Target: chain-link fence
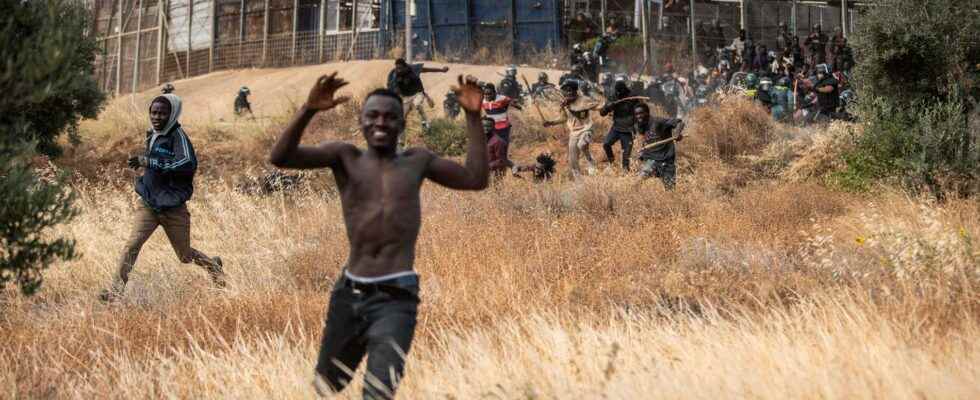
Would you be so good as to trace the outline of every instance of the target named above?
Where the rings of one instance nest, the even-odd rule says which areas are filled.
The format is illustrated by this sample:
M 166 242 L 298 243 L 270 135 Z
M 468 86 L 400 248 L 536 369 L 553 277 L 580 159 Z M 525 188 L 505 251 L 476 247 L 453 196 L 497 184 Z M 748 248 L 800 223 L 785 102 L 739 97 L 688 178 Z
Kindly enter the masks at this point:
M 103 51 L 97 60 L 97 77 L 106 91 L 124 93 L 141 90 L 174 80 L 231 68 L 296 66 L 351 59 L 385 58 L 403 34 L 392 29 L 394 21 L 381 22 L 383 7 L 391 19 L 400 17 L 392 12 L 392 0 L 93 0 L 94 30 L 99 34 Z M 719 48 L 731 45 L 743 27 L 753 44 L 777 50 L 784 35 L 791 39 L 796 32 L 796 40 L 807 53 L 814 51 L 806 40 L 814 25 L 820 24 L 829 41 L 842 26 L 841 0 L 831 2 L 778 0 L 560 0 L 562 43 L 554 54 L 579 42 L 588 51 L 602 34 L 612 34 L 618 38 L 608 54 L 610 72 L 660 72 L 668 63 L 681 70 L 698 65 L 713 66 L 719 60 Z M 502 60 L 492 56 L 505 40 L 483 44 L 488 52 L 472 51 L 460 62 L 520 61 L 554 67 L 554 57 L 525 57 L 520 60 Z M 465 23 L 471 35 L 496 26 L 469 16 Z M 847 11 L 848 29 L 842 29 L 841 37 L 853 28 L 856 11 Z M 535 2 L 510 1 L 511 7 L 535 7 Z M 505 36 L 516 34 L 514 29 L 499 29 Z M 567 60 L 557 62 L 559 67 L 568 67 Z M 421 53 L 435 59 L 437 54 Z
M 280 67 L 321 63 L 339 60 L 380 58 L 387 52 L 378 25 L 381 0 L 371 0 L 94 0 L 94 30 L 100 34 L 103 51 L 96 60 L 96 75 L 105 91 L 120 93 L 138 91 L 170 81 L 225 69 L 255 67 Z

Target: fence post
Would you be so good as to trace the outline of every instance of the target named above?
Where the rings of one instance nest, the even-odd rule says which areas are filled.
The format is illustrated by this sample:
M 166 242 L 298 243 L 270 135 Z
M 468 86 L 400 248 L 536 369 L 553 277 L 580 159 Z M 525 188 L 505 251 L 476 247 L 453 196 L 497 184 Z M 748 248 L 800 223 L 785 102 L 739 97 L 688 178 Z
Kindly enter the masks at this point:
M 318 30 L 317 39 L 317 63 L 323 63 L 323 50 L 325 37 L 326 7 L 326 0 L 320 0 L 320 13 Z
M 606 18 L 607 4 L 607 0 L 601 0 L 600 8 L 601 24 L 601 29 L 603 34 L 605 34 L 606 30 Z M 643 7 L 645 7 L 645 2 L 647 1 L 644 1 L 644 3 Z
M 137 92 L 140 75 L 141 40 L 142 32 L 142 20 L 143 0 L 139 0 L 137 14 L 138 19 L 137 23 L 136 40 L 136 45 L 134 61 L 134 68 L 132 90 L 133 93 Z
M 405 0 L 405 59 L 407 63 L 411 63 L 413 54 L 412 49 L 412 18 L 411 11 L 413 0 Z
M 511 52 L 512 62 L 516 63 L 516 59 L 518 52 L 519 45 L 518 36 L 518 26 L 517 21 L 516 0 L 510 0 L 509 18 L 511 30 Z
M 431 57 L 435 59 L 438 47 L 436 41 L 436 34 L 434 30 L 433 4 L 431 0 L 427 0 L 427 21 L 430 38 L 429 44 L 430 44 Z
M 649 41 L 648 16 L 648 2 L 644 0 L 641 4 L 640 16 L 641 22 L 641 29 L 643 37 L 642 44 L 643 42 L 643 59 L 644 65 L 649 65 L 650 47 Z
M 696 40 L 695 12 L 695 4 L 694 0 L 690 0 L 690 25 L 691 35 L 692 57 L 692 72 L 696 72 L 698 64 L 698 58 Z
M 119 12 L 119 21 L 117 25 L 119 32 L 117 36 L 117 60 L 115 86 L 115 91 L 116 95 L 120 94 L 121 69 L 122 53 L 122 42 L 123 34 L 125 31 L 125 24 L 122 18 L 123 13 L 122 6 L 122 0 L 119 0 L 119 7 L 117 8 Z
M 291 57 L 291 64 L 295 64 L 296 53 L 297 43 L 297 32 L 298 10 L 298 0 L 293 0 L 292 21 L 292 34 Z
M 352 0 L 352 27 L 351 42 L 346 55 L 344 58 L 346 60 L 350 60 L 354 58 L 354 49 L 356 45 L 356 41 L 358 36 L 358 25 L 357 27 L 358 20 L 357 16 L 358 12 L 358 7 L 359 5 L 358 0 Z
M 218 39 L 217 34 L 217 26 L 218 22 L 217 13 L 218 8 L 217 5 L 218 0 L 211 0 L 212 4 L 211 13 L 212 20 L 211 27 L 212 31 L 211 36 L 212 36 L 209 47 L 209 62 L 208 69 L 209 73 L 213 71 L 214 59 L 214 51 L 215 45 Z
M 165 12 L 165 4 L 164 0 L 158 0 L 158 22 L 157 39 L 158 37 L 157 46 L 156 71 L 156 85 L 160 85 L 162 80 L 162 69 L 164 42 L 164 36 L 167 34 L 164 26 Z
M 662 32 L 663 28 L 664 14 L 663 16 L 664 4 L 661 0 L 658 4 L 658 25 L 657 30 Z
M 240 28 L 239 32 L 238 65 L 239 69 L 243 67 L 243 45 L 245 38 L 245 20 L 246 4 L 245 0 L 241 0 L 240 9 Z
M 749 0 L 740 0 L 740 29 L 746 30 L 746 36 L 748 39 L 747 24 L 747 11 L 746 7 Z
M 265 68 L 267 61 L 267 49 L 269 22 L 269 0 L 264 0 L 263 21 L 263 28 L 262 51 L 262 64 Z
M 796 0 L 792 0 L 791 15 L 791 28 L 794 36 L 798 36 L 798 21 L 797 23 L 798 1 Z
M 191 76 L 190 61 L 191 57 L 192 43 L 192 29 L 193 7 L 194 0 L 188 0 L 188 48 L 187 48 L 185 64 L 186 68 L 186 72 L 185 77 Z
M 841 0 L 841 29 L 843 37 L 847 38 L 849 31 L 847 22 L 848 18 L 848 11 L 847 0 Z

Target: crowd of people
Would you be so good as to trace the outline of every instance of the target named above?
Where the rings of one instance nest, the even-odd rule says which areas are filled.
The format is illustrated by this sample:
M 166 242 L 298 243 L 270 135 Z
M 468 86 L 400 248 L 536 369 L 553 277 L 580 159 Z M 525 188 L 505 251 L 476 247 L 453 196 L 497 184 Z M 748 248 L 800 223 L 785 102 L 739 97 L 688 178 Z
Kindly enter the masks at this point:
M 617 26 L 600 32 L 586 14 L 579 14 L 566 27 L 569 33 L 571 71 L 561 79 L 578 79 L 580 87 L 596 88 L 608 97 L 613 94 L 615 82 L 625 80 L 633 95 L 647 97 L 673 116 L 680 116 L 699 106 L 710 103 L 713 94 L 723 91 L 740 93 L 763 104 L 777 120 L 801 124 L 853 118 L 847 107 L 857 98 L 850 84 L 851 71 L 855 63 L 853 52 L 839 27 L 829 36 L 818 23 L 812 26 L 808 35 L 802 38 L 792 32 L 784 21 L 779 23 L 775 35 L 763 41 L 775 45 L 771 48 L 752 39 L 743 29 L 731 40 L 726 39 L 725 30 L 717 19 L 710 23 L 699 22 L 695 28 L 698 67 L 681 74 L 669 63 L 662 64 L 649 80 L 618 73 L 614 60 L 607 60 L 605 53 L 621 31 Z M 594 48 L 586 50 L 584 43 L 596 38 Z
M 660 177 L 667 189 L 674 188 L 674 142 L 680 140 L 683 124 L 679 118 L 661 119 L 652 117 L 644 97 L 635 95 L 636 88 L 620 75 L 607 91 L 581 74 L 582 68 L 575 68 L 560 78 L 558 86 L 550 82 L 547 73 L 541 72 L 533 85 L 525 81 L 523 87 L 517 80 L 516 66 L 508 66 L 500 83 L 478 82 L 484 94 L 481 106 L 485 114 L 482 125 L 488 141 L 489 166 L 493 176 L 502 177 L 509 173 L 520 178 L 524 172 L 531 172 L 535 182 L 547 180 L 554 176 L 556 163 L 551 154 L 539 154 L 533 163 L 521 165 L 512 161 L 508 154 L 512 128 L 509 115 L 512 108 L 523 111 L 529 101 L 533 104 L 545 127 L 563 126 L 568 134 L 567 151 L 569 170 L 573 179 L 597 173 L 598 166 L 589 149 L 595 139 L 593 117 L 609 118 L 612 126 L 601 141 L 606 163 L 613 167 L 617 163 L 616 144 L 622 149 L 618 164 L 625 171 L 631 171 L 634 138 L 639 134 L 644 141 L 644 147 L 640 149 L 640 159 L 644 164 L 640 172 L 641 178 Z M 539 104 L 553 101 L 557 104 L 560 113 L 557 119 L 548 119 L 541 110 Z M 458 109 L 453 96 L 447 94 L 447 116 L 455 116 L 450 111 Z M 583 158 L 587 164 L 586 171 L 582 171 L 581 162 Z
M 694 74 L 695 85 L 708 87 L 709 92 L 722 85 L 738 87 L 747 97 L 757 100 L 768 108 L 777 120 L 802 124 L 826 121 L 832 119 L 849 119 L 848 104 L 854 100 L 854 93 L 850 86 L 850 75 L 855 63 L 854 54 L 840 28 L 835 29 L 833 36 L 827 37 L 819 23 L 813 26 L 808 36 L 802 40 L 796 35 L 790 33 L 785 23 L 779 23 L 775 42 L 777 48 L 769 49 L 765 45 L 753 43 L 744 30 L 727 45 L 714 47 L 718 44 L 706 39 L 702 58 L 716 66 L 706 73 Z

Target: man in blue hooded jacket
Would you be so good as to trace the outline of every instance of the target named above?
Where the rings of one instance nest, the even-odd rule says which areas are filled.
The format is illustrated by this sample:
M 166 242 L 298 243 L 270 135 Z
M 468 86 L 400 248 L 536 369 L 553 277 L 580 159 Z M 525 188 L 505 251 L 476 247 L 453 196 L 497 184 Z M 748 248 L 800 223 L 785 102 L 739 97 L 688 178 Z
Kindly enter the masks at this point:
M 143 169 L 143 174 L 136 180 L 135 189 L 142 201 L 136 214 L 135 223 L 120 260 L 118 273 L 111 288 L 104 291 L 100 297 L 103 301 L 111 301 L 121 296 L 142 246 L 158 226 L 162 226 L 177 256 L 182 263 L 193 263 L 204 268 L 217 286 L 223 287 L 225 283 L 221 259 L 217 257 L 211 258 L 190 246 L 190 215 L 185 204 L 193 195 L 193 182 L 197 167 L 197 160 L 191 142 L 178 121 L 181 111 L 181 99 L 173 94 L 165 94 L 155 98 L 151 103 L 149 113 L 151 128 L 146 134 L 146 148 L 143 154 L 129 158 L 128 163 L 132 169 Z

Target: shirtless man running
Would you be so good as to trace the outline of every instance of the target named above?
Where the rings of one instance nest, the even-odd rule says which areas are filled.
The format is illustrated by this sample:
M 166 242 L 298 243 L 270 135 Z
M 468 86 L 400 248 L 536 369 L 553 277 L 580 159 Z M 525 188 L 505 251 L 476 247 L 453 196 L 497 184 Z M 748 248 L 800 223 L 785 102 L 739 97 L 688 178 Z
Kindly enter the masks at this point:
M 348 83 L 334 73 L 320 78 L 312 89 L 305 105 L 298 111 L 273 148 L 269 161 L 277 167 L 301 169 L 330 168 L 338 186 L 350 250 L 346 265 L 331 294 L 316 370 L 315 388 L 322 395 L 341 391 L 352 379 L 351 373 L 367 353 L 367 375 L 364 386 L 364 397 L 370 399 L 388 399 L 393 397 L 404 368 L 404 360 L 413 338 L 419 300 L 419 277 L 414 271 L 415 247 L 421 224 L 420 188 L 426 179 L 455 190 L 482 190 L 488 186 L 488 165 L 487 140 L 482 130 L 480 116 L 482 93 L 476 78 L 459 76 L 459 86 L 452 88 L 466 114 L 468 144 L 465 166 L 438 156 L 425 149 L 411 148 L 401 152 L 396 151 L 398 138 L 405 128 L 405 119 L 400 97 L 390 90 L 377 89 L 366 96 L 360 116 L 361 131 L 368 146 L 364 150 L 346 142 L 328 141 L 316 146 L 299 145 L 303 131 L 317 112 L 329 110 L 349 100 L 347 96 L 335 97 L 335 92 Z

